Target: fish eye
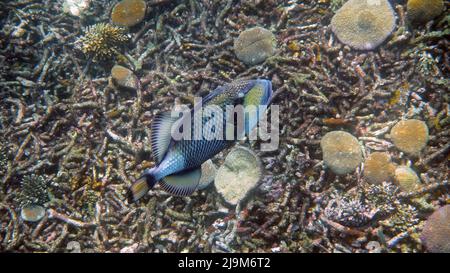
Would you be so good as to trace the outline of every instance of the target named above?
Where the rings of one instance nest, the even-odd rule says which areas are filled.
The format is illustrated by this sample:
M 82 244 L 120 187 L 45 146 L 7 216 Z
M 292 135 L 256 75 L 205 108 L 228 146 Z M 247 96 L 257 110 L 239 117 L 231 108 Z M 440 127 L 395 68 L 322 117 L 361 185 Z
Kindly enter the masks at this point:
M 238 95 L 239 99 L 240 98 L 244 97 L 244 93 L 243 92 L 239 92 Z

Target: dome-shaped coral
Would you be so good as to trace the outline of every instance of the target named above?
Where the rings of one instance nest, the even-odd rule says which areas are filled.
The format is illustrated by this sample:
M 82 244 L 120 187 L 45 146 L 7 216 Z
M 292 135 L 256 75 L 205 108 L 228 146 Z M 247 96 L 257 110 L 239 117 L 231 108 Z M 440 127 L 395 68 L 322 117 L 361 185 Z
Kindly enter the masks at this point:
M 431 20 L 441 14 L 444 8 L 444 4 L 443 0 L 409 0 L 407 3 L 407 16 L 408 20 L 414 23 L 425 23 Z
M 395 181 L 401 190 L 401 191 L 406 192 L 412 192 L 420 187 L 420 180 L 418 176 L 415 171 L 410 168 L 406 166 L 400 166 L 395 169 Z
M 132 71 L 127 68 L 120 65 L 114 65 L 111 71 L 111 76 L 113 80 L 118 86 L 131 89 L 137 89 L 138 80 L 136 76 Z
M 391 34 L 395 26 L 395 14 L 391 6 L 387 0 L 349 0 L 338 10 L 332 19 L 331 24 L 332 30 L 341 42 L 359 50 L 371 50 L 375 48 L 385 41 L 387 37 Z
M 427 220 L 421 235 L 421 239 L 426 247 L 428 251 L 432 252 L 443 253 L 450 253 L 450 205 L 446 205 L 433 213 Z
M 423 121 L 412 119 L 408 120 L 403 120 L 399 122 L 391 129 L 390 136 L 395 146 L 400 150 L 408 154 L 415 156 L 419 155 L 420 151 L 425 147 L 427 142 L 429 138 L 429 133 L 427 125 Z
M 145 1 L 141 0 L 123 0 L 115 5 L 112 11 L 111 15 L 111 19 L 114 24 L 121 26 L 127 27 L 131 27 L 141 22 L 145 15 L 146 9 L 146 5 Z
M 275 51 L 275 38 L 273 34 L 268 30 L 260 27 L 253 27 L 255 28 L 248 29 L 240 33 L 239 37 L 235 41 L 234 46 L 234 50 L 236 55 L 238 59 L 242 61 L 248 65 L 254 65 L 263 62 L 267 58 L 273 55 Z
M 371 154 L 366 160 L 364 164 L 364 175 L 368 182 L 372 184 L 380 184 L 385 181 L 388 181 L 394 176 L 395 166 L 391 161 L 389 154 L 382 152 L 375 152 Z
M 217 168 L 216 166 L 210 158 L 209 160 L 205 161 L 201 166 L 201 175 L 199 183 L 197 187 L 197 190 L 202 190 L 208 187 L 214 180 L 217 172 Z
M 346 132 L 342 131 L 332 131 L 323 136 L 320 144 L 322 149 L 323 157 L 324 164 L 331 169 L 334 173 L 339 174 L 346 174 L 355 170 L 362 161 L 362 153 L 361 148 L 357 139 L 352 135 Z
M 260 158 L 250 149 L 242 146 L 237 146 L 232 149 L 225 159 L 224 163 L 217 171 L 215 179 L 215 184 L 217 192 L 221 195 L 226 202 L 231 205 L 236 205 L 244 199 L 251 190 L 255 188 L 262 175 L 263 172 Z
M 21 218 L 25 221 L 32 222 L 36 222 L 40 220 L 44 217 L 46 212 L 44 207 L 43 207 L 39 205 L 28 205 L 21 208 Z

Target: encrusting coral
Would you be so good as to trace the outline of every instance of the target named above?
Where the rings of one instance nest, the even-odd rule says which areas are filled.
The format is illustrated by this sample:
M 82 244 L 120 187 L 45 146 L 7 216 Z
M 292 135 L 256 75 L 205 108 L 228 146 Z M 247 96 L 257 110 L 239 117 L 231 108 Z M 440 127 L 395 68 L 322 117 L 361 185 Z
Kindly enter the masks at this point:
M 133 89 L 137 89 L 137 82 L 138 80 L 136 76 L 132 71 L 127 68 L 120 65 L 114 65 L 112 69 L 111 70 L 111 76 L 113 80 L 117 85 L 121 87 Z
M 234 50 L 237 57 L 247 65 L 254 65 L 263 62 L 267 58 L 273 55 L 275 50 L 275 38 L 273 34 L 268 30 L 260 27 L 253 27 L 255 28 L 248 29 L 240 33 L 239 37 L 235 41 L 234 46 Z
M 146 8 L 146 2 L 142 0 L 123 0 L 115 5 L 112 11 L 111 16 L 111 21 L 115 24 L 121 26 L 127 27 L 131 27 L 141 22 L 145 16 Z
M 395 169 L 395 181 L 399 187 L 403 192 L 412 192 L 416 190 L 420 187 L 420 180 L 418 176 L 415 171 L 410 168 L 406 166 L 400 166 Z
M 414 156 L 418 156 L 421 151 L 426 145 L 428 141 L 429 137 L 429 132 L 427 126 L 424 121 L 413 119 L 399 121 L 391 130 L 390 136 L 395 146 L 400 150 L 410 155 Z
M 339 9 L 333 17 L 331 23 L 332 30 L 341 42 L 359 50 L 373 50 L 385 41 L 388 36 L 392 33 L 395 27 L 395 14 L 391 6 L 387 0 L 349 0 Z
M 323 157 L 324 164 L 328 167 L 335 173 L 340 175 L 349 173 L 355 170 L 359 165 L 362 161 L 362 153 L 361 148 L 357 139 L 352 135 L 344 131 L 333 131 L 324 135 L 320 143 L 322 149 Z
M 433 19 L 441 14 L 444 8 L 444 0 L 408 0 L 407 5 L 407 16 L 410 21 L 417 24 L 425 23 Z
M 234 147 L 227 156 L 223 165 L 218 169 L 216 174 L 215 185 L 218 192 L 224 199 L 228 203 L 232 205 L 236 205 L 247 196 L 247 193 L 251 191 L 257 184 L 261 177 L 262 173 L 262 166 L 259 157 L 251 150 L 242 146 Z
M 389 154 L 384 152 L 375 152 L 370 155 L 365 161 L 364 166 L 364 175 L 368 182 L 374 184 L 379 184 L 385 181 L 389 181 L 393 177 L 395 169 L 395 165 L 391 161 Z
M 421 239 L 426 247 L 428 251 L 433 252 L 446 253 L 450 253 L 450 205 L 447 205 L 435 211 L 427 220 L 421 235 Z

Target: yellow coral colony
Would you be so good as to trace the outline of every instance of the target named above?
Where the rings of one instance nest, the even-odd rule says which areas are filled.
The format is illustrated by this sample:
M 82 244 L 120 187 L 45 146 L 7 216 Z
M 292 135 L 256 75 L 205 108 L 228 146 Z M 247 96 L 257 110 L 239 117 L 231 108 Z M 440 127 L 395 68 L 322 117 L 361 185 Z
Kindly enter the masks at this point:
M 111 71 L 111 76 L 113 80 L 113 82 L 117 84 L 119 86 L 127 88 L 136 89 L 137 87 L 137 83 L 138 79 L 137 78 L 132 71 L 125 67 L 118 65 L 114 65 L 114 66 Z
M 146 9 L 146 5 L 145 1 L 141 0 L 123 0 L 115 5 L 112 11 L 111 15 L 111 19 L 114 24 L 121 26 L 127 27 L 131 27 L 141 22 L 145 15 Z
M 403 192 L 412 192 L 416 190 L 420 187 L 420 180 L 418 176 L 415 171 L 410 168 L 406 166 L 399 166 L 395 171 L 395 181 L 399 187 Z
M 444 8 L 444 0 L 409 0 L 407 3 L 407 16 L 408 20 L 414 23 L 425 23 L 433 19 L 441 14 Z
M 364 175 L 367 181 L 372 184 L 380 184 L 385 181 L 389 181 L 393 178 L 395 169 L 395 165 L 391 162 L 391 158 L 388 153 L 384 152 L 372 152 L 366 160 L 364 164 Z
M 362 151 L 358 141 L 354 136 L 344 131 L 333 131 L 329 132 L 322 137 L 320 145 L 322 150 L 324 164 L 329 168 L 336 174 L 341 175 L 349 173 L 355 170 L 359 165 L 362 161 Z
M 119 47 L 128 40 L 128 36 L 125 34 L 124 29 L 119 27 L 108 24 L 103 23 L 100 23 L 90 26 L 85 29 L 85 35 L 79 38 L 76 43 L 83 53 L 93 57 L 94 61 L 100 60 L 104 60 L 114 55 Z
M 404 120 L 400 121 L 391 129 L 390 136 L 395 146 L 401 151 L 413 156 L 418 156 L 421 150 L 425 147 L 427 142 L 429 138 L 429 133 L 427 125 L 423 121 L 412 119 L 408 120 Z
M 395 27 L 395 14 L 391 6 L 387 0 L 349 0 L 338 10 L 332 19 L 331 26 L 333 32 L 341 42 L 359 50 L 370 50 L 374 49 L 385 41 L 388 36 L 392 33 Z

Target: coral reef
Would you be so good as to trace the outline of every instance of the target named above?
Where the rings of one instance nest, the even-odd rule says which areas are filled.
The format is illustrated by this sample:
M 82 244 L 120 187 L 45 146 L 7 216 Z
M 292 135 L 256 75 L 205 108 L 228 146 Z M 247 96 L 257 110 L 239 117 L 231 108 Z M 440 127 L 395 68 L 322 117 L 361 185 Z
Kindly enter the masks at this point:
M 115 24 L 121 26 L 127 27 L 131 27 L 136 25 L 140 23 L 144 18 L 146 10 L 146 2 L 142 0 L 122 0 L 114 6 L 111 15 L 111 21 Z
M 323 155 L 323 160 L 325 165 L 331 169 L 334 173 L 339 174 L 346 174 L 353 171 L 361 164 L 363 159 L 362 154 L 361 148 L 358 141 L 355 137 L 348 133 L 344 131 L 333 131 L 324 135 L 320 143 Z
M 127 41 L 128 41 L 128 37 L 125 33 L 124 29 L 109 24 L 103 23 L 99 23 L 85 28 L 84 32 L 84 36 L 80 37 L 74 44 L 85 54 L 89 56 L 92 56 L 95 61 L 104 60 L 113 57 L 118 51 L 121 46 Z
M 392 33 L 395 27 L 395 15 L 390 3 L 386 0 L 349 0 L 339 9 L 333 17 L 331 23 L 332 30 L 341 42 L 359 50 L 373 50 L 385 41 L 388 36 Z
M 414 228 L 419 222 L 418 214 L 416 208 L 408 204 L 399 204 L 394 212 L 388 219 L 381 222 L 382 226 L 387 230 L 395 234 L 400 234 L 404 232 L 408 232 L 408 230 Z
M 1 175 L 0 210 L 0 251 L 5 252 L 244 252 L 344 252 L 349 253 L 434 251 L 421 245 L 419 237 L 427 217 L 434 209 L 448 204 L 450 197 L 448 154 L 450 150 L 448 78 L 448 21 L 443 18 L 419 28 L 409 28 L 405 21 L 406 1 L 397 2 L 398 30 L 386 45 L 375 51 L 357 51 L 339 42 L 328 25 L 334 14 L 330 7 L 331 1 L 254 1 L 216 1 L 148 0 L 145 20 L 126 31 L 130 42 L 114 50 L 123 54 L 95 63 L 72 47 L 85 28 L 97 23 L 110 22 L 110 11 L 118 1 L 96 0 L 79 17 L 63 14 L 62 1 L 0 1 L 0 95 L 0 141 L 7 149 L 6 164 Z M 182 104 L 191 104 L 195 96 L 204 96 L 217 87 L 238 78 L 251 79 L 262 78 L 271 80 L 274 88 L 273 105 L 279 105 L 279 147 L 275 151 L 263 152 L 260 148 L 261 141 L 249 141 L 248 145 L 260 157 L 264 171 L 248 201 L 239 206 L 224 206 L 222 198 L 213 186 L 185 198 L 173 197 L 155 187 L 140 203 L 130 205 L 125 202 L 127 188 L 143 171 L 156 165 L 151 155 L 150 126 L 156 114 Z M 342 129 L 357 138 L 364 156 L 379 152 L 388 153 L 394 163 L 410 166 L 420 176 L 421 186 L 412 192 L 404 192 L 392 183 L 368 185 L 362 167 L 347 175 L 335 175 L 324 166 L 320 143 L 325 133 Z M 278 47 L 276 53 L 257 66 L 247 66 L 235 57 L 233 43 L 240 33 L 253 26 L 265 26 L 277 39 Z M 21 221 L 20 212 L 21 179 L 33 174 L 47 177 L 52 200 L 44 204 L 46 215 L 38 222 Z M 417 157 L 397 150 L 389 134 L 391 128 L 402 119 L 422 119 L 429 128 L 429 142 Z M 120 92 L 111 79 L 111 69 L 117 63 L 133 71 L 141 84 L 131 92 Z M 228 150 L 211 159 L 215 165 L 222 166 Z M 356 214 L 341 213 L 339 208 Z
M 377 215 L 384 217 L 393 213 L 400 204 L 400 200 L 398 198 L 399 189 L 393 184 L 388 182 L 384 182 L 379 185 L 371 185 L 367 187 L 364 191 L 364 195 L 367 200 L 377 211 Z
M 331 198 L 324 211 L 324 214 L 328 219 L 348 227 L 360 227 L 374 222 L 379 221 L 386 231 L 395 234 L 406 232 L 411 228 L 415 227 L 419 222 L 417 211 L 412 205 L 403 203 L 399 197 L 399 190 L 392 183 L 384 182 L 382 184 L 376 185 L 370 185 L 361 189 L 361 191 L 351 191 L 343 193 L 336 192 L 330 196 Z

